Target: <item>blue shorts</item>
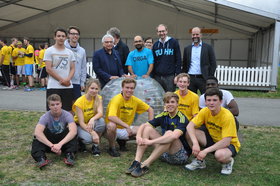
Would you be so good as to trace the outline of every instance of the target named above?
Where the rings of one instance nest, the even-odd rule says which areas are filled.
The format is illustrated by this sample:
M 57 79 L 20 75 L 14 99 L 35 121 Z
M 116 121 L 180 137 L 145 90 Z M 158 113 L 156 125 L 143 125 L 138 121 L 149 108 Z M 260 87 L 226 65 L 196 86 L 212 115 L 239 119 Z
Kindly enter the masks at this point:
M 186 151 L 182 145 L 181 149 L 174 154 L 170 154 L 166 152 L 163 153 L 160 158 L 161 160 L 170 164 L 178 165 L 182 165 L 187 163 L 188 156 Z
M 29 76 L 33 75 L 33 64 L 26 64 L 24 65 L 25 69 L 25 75 Z

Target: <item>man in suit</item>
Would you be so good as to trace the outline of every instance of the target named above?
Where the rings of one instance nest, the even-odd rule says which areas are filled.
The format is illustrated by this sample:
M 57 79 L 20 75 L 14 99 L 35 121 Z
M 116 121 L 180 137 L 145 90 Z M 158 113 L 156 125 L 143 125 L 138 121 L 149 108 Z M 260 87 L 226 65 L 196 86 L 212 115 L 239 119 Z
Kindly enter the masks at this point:
M 103 48 L 93 53 L 93 69 L 95 73 L 101 84 L 101 88 L 103 88 L 107 82 L 108 82 L 112 79 L 116 79 L 124 75 L 124 72 L 122 67 L 121 60 L 119 54 L 113 47 L 114 40 L 113 36 L 107 34 L 102 37 Z
M 209 45 L 203 42 L 202 43 L 201 36 L 202 38 L 201 29 L 198 27 L 194 27 L 192 30 L 192 39 L 193 43 L 190 45 L 184 48 L 183 62 L 183 66 L 182 71 L 188 73 L 191 77 L 189 89 L 194 92 L 197 93 L 197 89 L 198 91 L 199 89 L 201 94 L 205 93 L 206 87 L 206 79 L 210 76 L 214 76 L 214 75 L 216 68 L 216 61 L 214 52 L 213 48 Z

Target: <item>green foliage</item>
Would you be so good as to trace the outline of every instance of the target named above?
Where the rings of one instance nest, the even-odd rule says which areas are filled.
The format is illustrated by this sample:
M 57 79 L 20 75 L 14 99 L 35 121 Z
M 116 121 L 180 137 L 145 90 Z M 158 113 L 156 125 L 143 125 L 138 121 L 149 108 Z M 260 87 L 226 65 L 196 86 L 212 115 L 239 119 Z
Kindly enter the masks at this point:
M 280 128 L 274 127 L 245 127 L 241 126 L 240 131 L 242 138 L 242 145 L 241 150 L 235 159 L 234 170 L 231 176 L 226 176 L 220 175 L 221 165 L 215 161 L 213 155 L 209 155 L 206 160 L 208 165 L 206 169 L 192 172 L 184 170 L 182 166 L 175 166 L 164 163 L 159 160 L 155 161 L 150 168 L 150 172 L 142 177 L 138 178 L 134 178 L 124 173 L 133 160 L 136 149 L 135 143 L 131 142 L 128 143 L 129 152 L 122 152 L 121 157 L 113 158 L 106 153 L 107 145 L 107 140 L 103 137 L 101 147 L 102 153 L 100 157 L 94 157 L 89 153 L 78 153 L 76 157 L 76 162 L 75 166 L 71 168 L 64 165 L 61 157 L 50 153 L 46 155 L 53 162 L 42 170 L 40 170 L 36 167 L 30 153 L 32 139 L 35 125 L 42 114 L 38 112 L 0 111 L 1 124 L 2 128 L 0 132 L 0 185 L 280 185 L 280 171 L 279 167 L 280 163 L 279 157 L 280 145 L 279 147 Z M 147 154 L 151 152 L 152 148 L 149 148 Z

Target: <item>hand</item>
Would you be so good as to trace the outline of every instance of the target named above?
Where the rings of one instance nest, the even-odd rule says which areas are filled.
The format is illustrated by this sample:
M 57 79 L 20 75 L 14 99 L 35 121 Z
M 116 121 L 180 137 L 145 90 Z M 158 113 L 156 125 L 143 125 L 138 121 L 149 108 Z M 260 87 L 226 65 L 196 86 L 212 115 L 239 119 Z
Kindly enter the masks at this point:
M 94 144 L 99 144 L 100 142 L 99 136 L 95 133 L 94 135 L 92 132 L 92 139 Z
M 61 150 L 62 144 L 61 146 L 58 142 L 58 144 L 55 144 L 51 147 L 51 151 L 59 155 L 61 154 Z
M 135 78 L 138 76 L 134 74 L 132 75 L 131 75 L 128 77 Z
M 152 145 L 153 144 L 151 140 L 144 138 L 143 140 L 143 144 L 146 145 Z
M 200 151 L 200 146 L 198 145 L 193 145 L 192 150 L 192 154 L 196 157 Z
M 112 76 L 111 75 L 110 80 L 114 79 L 118 79 L 120 77 L 118 76 Z
M 84 91 L 85 89 L 85 87 L 83 86 L 81 86 L 81 91 Z
M 203 151 L 200 151 L 197 156 L 196 158 L 199 160 L 202 160 L 206 157 L 207 153 L 204 149 Z
M 90 120 L 87 126 L 87 130 L 90 134 L 93 129 L 94 124 L 94 120 Z
M 148 76 L 150 75 L 146 75 L 146 74 L 141 77 L 146 78 L 150 77 Z
M 141 146 L 142 144 L 143 146 L 143 138 L 141 137 L 137 137 L 136 135 L 136 140 L 137 144 Z
M 59 83 L 62 85 L 67 87 L 71 85 L 70 80 L 62 79 L 64 80 L 60 80 Z
M 129 127 L 127 128 L 126 128 L 128 135 L 128 136 L 132 136 L 133 134 L 133 132 L 131 128 Z

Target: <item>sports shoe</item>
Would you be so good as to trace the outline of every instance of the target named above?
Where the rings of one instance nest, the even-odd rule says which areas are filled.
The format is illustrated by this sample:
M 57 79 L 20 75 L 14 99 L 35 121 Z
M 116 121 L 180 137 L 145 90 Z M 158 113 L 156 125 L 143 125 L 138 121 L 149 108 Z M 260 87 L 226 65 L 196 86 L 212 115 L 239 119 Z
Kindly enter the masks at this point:
M 114 148 L 109 148 L 107 152 L 112 156 L 115 157 L 119 157 L 120 155 L 120 153 Z
M 231 160 L 229 163 L 223 164 L 222 163 L 222 167 L 221 174 L 226 175 L 230 175 L 232 172 L 234 161 L 234 160 L 232 157 Z
M 92 152 L 93 156 L 100 156 L 100 149 L 98 145 L 94 144 L 92 146 Z
M 46 88 L 44 87 L 42 87 L 38 90 L 45 91 L 46 91 Z
M 24 91 L 29 92 L 33 90 L 30 88 L 25 88 Z
M 79 138 L 78 141 L 78 148 L 79 152 L 87 152 L 86 145 L 81 141 L 83 140 Z
M 149 168 L 146 166 L 145 166 L 141 168 L 141 166 L 139 166 L 135 168 L 131 173 L 132 176 L 135 177 L 139 177 L 143 175 L 149 171 Z
M 196 159 L 193 159 L 192 163 L 185 165 L 185 169 L 193 171 L 194 170 L 198 169 L 202 169 L 206 168 L 206 165 L 205 160 L 202 161 L 195 158 Z
M 118 140 L 116 140 L 119 145 L 120 152 L 121 151 L 123 151 L 124 152 L 129 150 L 126 148 L 126 142 L 128 141 L 124 140 L 116 139 Z
M 133 172 L 136 168 L 141 166 L 141 163 L 135 160 L 134 160 L 130 167 L 126 170 L 126 174 L 131 174 L 131 172 Z
M 37 161 L 37 166 L 41 169 L 45 166 L 49 164 L 51 162 L 49 160 L 43 157 L 42 156 L 38 162 Z
M 73 153 L 67 153 L 64 159 L 64 163 L 67 165 L 72 166 L 74 165 L 74 157 Z

